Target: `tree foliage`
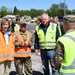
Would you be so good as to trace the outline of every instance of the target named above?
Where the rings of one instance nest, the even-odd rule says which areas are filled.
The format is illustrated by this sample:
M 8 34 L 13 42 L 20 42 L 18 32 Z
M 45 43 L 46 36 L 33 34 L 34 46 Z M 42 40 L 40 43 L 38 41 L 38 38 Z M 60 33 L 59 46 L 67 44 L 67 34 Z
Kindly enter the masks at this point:
M 0 10 L 0 14 L 3 16 L 7 15 L 8 14 L 7 11 L 7 7 L 3 6 L 2 6 Z
M 73 9 L 72 12 L 72 14 L 75 14 L 75 9 Z
M 50 10 L 51 14 L 51 16 L 55 16 L 59 15 L 59 5 L 57 4 L 52 4 L 52 5 L 49 10 Z
M 18 10 L 16 6 L 14 8 L 13 14 L 16 15 L 18 14 Z
M 68 14 L 75 14 L 75 9 L 71 10 L 69 10 L 67 5 L 64 3 L 62 3 L 58 4 L 53 4 L 48 8 L 50 9 L 45 10 L 47 11 L 34 9 L 28 10 L 20 10 L 16 8 L 18 7 L 14 6 L 13 12 L 12 9 L 8 9 L 7 7 L 3 6 L 0 8 L 0 15 L 3 16 L 7 15 L 8 14 L 20 15 L 21 17 L 25 15 L 30 16 L 33 18 L 41 15 L 41 14 L 46 12 L 48 15 L 53 17 L 56 16 L 64 16 L 64 10 L 68 16 Z

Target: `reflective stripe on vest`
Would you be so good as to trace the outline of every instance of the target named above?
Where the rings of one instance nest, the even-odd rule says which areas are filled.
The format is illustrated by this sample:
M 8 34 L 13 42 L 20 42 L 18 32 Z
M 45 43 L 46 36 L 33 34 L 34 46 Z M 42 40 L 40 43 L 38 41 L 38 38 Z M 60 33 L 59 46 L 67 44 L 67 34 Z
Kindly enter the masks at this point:
M 61 65 L 60 71 L 60 75 L 75 75 L 75 55 L 72 62 L 69 66 L 67 66 Z M 69 38 L 74 42 L 75 42 L 75 38 L 70 35 L 65 34 L 63 37 L 68 37 Z
M 7 46 L 5 43 L 4 37 L 2 36 L 4 36 L 3 32 L 0 31 L 0 62 L 2 62 L 8 60 L 12 60 L 10 61 L 14 60 L 14 43 L 15 37 L 14 33 L 10 33 L 9 40 L 9 44 Z
M 58 75 L 75 75 L 75 73 L 61 73 Z
M 64 74 L 62 74 L 62 75 L 64 75 L 64 74 L 66 75 L 66 74 L 68 75 L 69 73 L 71 73 L 71 75 L 72 75 L 72 73 L 75 74 L 75 58 L 74 61 L 71 64 L 70 66 L 63 66 L 63 65 L 61 65 L 61 70 L 63 70 L 63 72 L 60 72 L 60 73 L 64 73 Z M 60 75 L 61 75 L 61 74 Z
M 39 40 L 39 43 L 40 49 L 54 49 L 55 48 L 56 40 L 56 27 L 57 25 L 53 23 L 50 23 L 50 24 L 47 30 L 46 35 L 45 35 L 43 30 L 40 28 L 38 28 L 39 26 L 36 28 L 38 29 L 36 29 Z
M 15 54 L 31 54 L 31 52 L 15 52 Z
M 62 34 L 60 25 L 60 21 L 57 26 L 61 37 Z
M 41 45 L 44 44 L 50 44 L 52 45 L 47 45 L 46 48 L 49 49 L 54 49 L 55 45 L 55 42 L 39 42 L 40 46 L 41 49 L 45 49 L 45 46 Z
M 62 37 L 67 37 L 74 41 L 75 43 L 75 38 L 69 35 L 66 34 Z
M 54 30 L 54 23 L 52 23 L 52 30 Z M 50 23 L 50 25 L 51 25 L 51 24 Z
M 14 57 L 14 56 L 10 54 L 7 54 L 0 56 L 0 59 L 7 57 L 15 58 Z

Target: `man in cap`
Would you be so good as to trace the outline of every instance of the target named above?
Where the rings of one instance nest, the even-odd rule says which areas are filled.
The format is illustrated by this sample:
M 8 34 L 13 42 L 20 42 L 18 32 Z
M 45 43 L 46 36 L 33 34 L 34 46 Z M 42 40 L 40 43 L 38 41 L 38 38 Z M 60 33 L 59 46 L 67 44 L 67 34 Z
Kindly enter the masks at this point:
M 17 34 L 16 32 L 17 36 L 16 35 L 17 39 L 15 42 L 15 48 L 16 46 L 15 51 L 15 63 L 16 73 L 19 75 L 23 75 L 23 64 L 24 66 L 24 71 L 26 74 L 27 75 L 32 75 L 32 67 L 31 56 L 31 52 L 30 48 L 32 44 L 32 34 L 27 30 L 26 29 L 26 24 L 24 23 L 23 22 L 20 26 L 20 30 L 18 32 Z
M 60 75 L 75 75 L 75 47 L 74 49 L 75 45 L 75 15 L 66 15 L 68 16 L 64 16 L 63 24 L 63 28 L 66 33 L 62 36 L 63 37 L 58 38 L 54 53 L 54 58 L 53 56 L 55 68 L 59 70 Z

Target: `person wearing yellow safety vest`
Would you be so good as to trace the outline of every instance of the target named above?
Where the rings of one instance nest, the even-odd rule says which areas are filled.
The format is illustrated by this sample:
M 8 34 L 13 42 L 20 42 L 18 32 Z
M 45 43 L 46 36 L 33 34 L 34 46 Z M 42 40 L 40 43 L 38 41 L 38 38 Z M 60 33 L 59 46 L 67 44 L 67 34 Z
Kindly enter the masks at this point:
M 34 29 L 34 33 L 35 35 L 35 31 L 38 27 L 38 25 L 42 24 L 41 23 L 41 16 L 38 16 L 36 22 L 35 30 Z
M 65 33 L 62 26 L 61 22 L 59 22 L 59 20 L 57 16 L 55 17 L 54 18 L 54 23 L 58 24 L 57 25 L 57 30 L 61 33 L 57 35 L 61 36 L 65 34 Z M 58 37 L 57 38 L 58 40 Z
M 19 30 L 20 28 L 19 24 L 15 24 L 14 29 L 15 32 Z
M 19 75 L 23 75 L 23 64 L 24 66 L 24 71 L 26 74 L 27 75 L 32 75 L 32 67 L 31 56 L 31 52 L 30 48 L 32 44 L 32 40 L 31 42 L 32 38 L 32 36 L 31 31 L 30 33 L 27 29 L 26 31 L 26 24 L 24 23 L 23 22 L 20 26 L 20 30 L 15 34 L 17 34 L 15 42 L 15 58 L 14 65 L 15 63 L 16 73 Z
M 35 36 L 35 32 L 40 24 L 41 24 L 41 16 L 38 16 L 36 21 L 36 26 L 35 25 L 34 36 Z M 40 49 L 38 53 L 38 55 L 40 55 Z M 35 38 L 35 37 L 34 37 Z
M 56 30 L 57 24 L 53 23 L 51 23 L 49 22 L 49 18 L 48 14 L 45 13 L 41 15 L 41 20 L 42 20 L 40 25 L 38 25 L 37 29 L 36 27 L 35 36 L 35 41 L 34 46 L 35 52 L 37 55 L 40 48 L 41 58 L 43 66 L 44 75 L 50 75 L 51 70 L 49 70 L 49 62 L 50 62 L 52 70 L 52 75 L 58 75 L 58 71 L 56 70 L 55 70 L 53 62 L 53 57 L 54 49 L 56 44 L 56 40 L 57 34 L 56 35 L 57 29 Z
M 10 28 L 10 22 L 7 18 L 3 18 L 1 21 L 1 25 L 0 36 L 0 75 L 9 75 L 11 67 L 11 64 L 14 60 L 14 54 L 15 44 L 14 46 L 15 42 L 15 34 L 10 31 L 11 26 Z
M 63 37 L 58 38 L 54 53 L 53 59 L 54 61 L 55 68 L 59 70 L 60 75 L 75 75 L 75 47 L 74 49 L 75 45 L 75 15 L 67 15 L 65 16 L 64 17 L 63 24 L 63 28 L 66 33 L 62 36 Z
M 18 31 L 20 28 L 20 18 L 18 17 L 17 16 L 14 28 L 14 31 Z

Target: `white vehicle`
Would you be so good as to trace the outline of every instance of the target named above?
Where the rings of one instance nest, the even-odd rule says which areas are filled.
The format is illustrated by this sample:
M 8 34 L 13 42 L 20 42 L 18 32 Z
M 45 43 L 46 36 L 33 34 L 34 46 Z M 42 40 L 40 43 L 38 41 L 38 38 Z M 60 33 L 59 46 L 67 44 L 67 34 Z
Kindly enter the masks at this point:
M 16 19 L 16 16 L 12 15 L 7 15 L 1 18 L 8 18 L 11 22 L 11 19 Z
M 31 23 L 35 23 L 35 20 L 33 19 L 32 18 Z

